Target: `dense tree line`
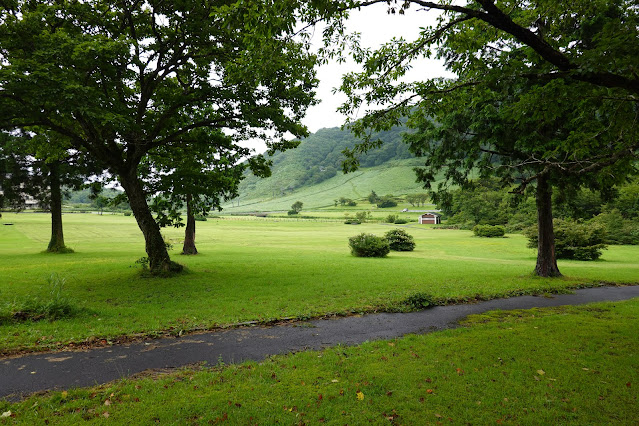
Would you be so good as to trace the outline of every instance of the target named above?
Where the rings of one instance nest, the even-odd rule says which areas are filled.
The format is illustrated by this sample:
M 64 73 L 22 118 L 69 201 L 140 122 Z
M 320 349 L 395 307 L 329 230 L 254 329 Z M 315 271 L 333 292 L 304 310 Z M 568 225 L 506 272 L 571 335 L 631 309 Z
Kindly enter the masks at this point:
M 602 193 L 584 189 L 571 192 L 557 190 L 552 198 L 554 218 L 563 220 L 562 224 L 580 223 L 603 229 L 603 242 L 610 244 L 639 244 L 639 181 L 634 181 Z M 497 179 L 483 179 L 474 182 L 472 187 L 463 190 L 459 189 L 451 191 L 451 203 L 441 206 L 448 223 L 456 225 L 463 229 L 471 229 L 476 225 L 504 225 L 509 232 L 517 232 L 528 229 L 536 224 L 536 209 L 533 197 L 525 197 L 504 191 Z

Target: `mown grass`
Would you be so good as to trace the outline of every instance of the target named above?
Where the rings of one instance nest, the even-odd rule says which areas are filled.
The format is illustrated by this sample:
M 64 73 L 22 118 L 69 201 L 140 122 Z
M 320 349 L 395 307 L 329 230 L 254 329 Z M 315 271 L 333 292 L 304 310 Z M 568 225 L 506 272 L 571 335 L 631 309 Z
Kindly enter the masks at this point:
M 541 279 L 530 276 L 535 262 L 535 251 L 526 248 L 524 237 L 514 234 L 502 239 L 482 239 L 473 237 L 470 231 L 433 230 L 426 226 L 413 225 L 406 228 L 416 239 L 416 250 L 408 253 L 393 253 L 384 259 L 356 258 L 350 255 L 347 238 L 361 232 L 383 233 L 393 227 L 372 222 L 354 226 L 339 223 L 256 221 L 216 219 L 198 223 L 197 246 L 201 254 L 192 257 L 178 256 L 183 229 L 167 229 L 164 234 L 174 243 L 173 258 L 187 267 L 187 273 L 168 279 L 142 277 L 134 261 L 145 255 L 143 238 L 132 217 L 110 215 L 64 214 L 65 242 L 77 252 L 63 255 L 41 253 L 48 241 L 49 218 L 46 214 L 3 214 L 3 222 L 13 222 L 13 226 L 0 226 L 0 305 L 46 293 L 46 278 L 55 273 L 66 280 L 65 293 L 81 314 L 76 317 L 56 320 L 5 324 L 0 327 L 0 352 L 5 354 L 21 350 L 40 350 L 101 339 L 112 340 L 120 336 L 153 335 L 209 328 L 247 321 L 267 321 L 290 317 L 304 318 L 336 313 L 363 312 L 401 308 L 401 303 L 417 293 L 429 295 L 439 301 L 497 297 L 505 295 L 553 291 L 601 281 L 629 283 L 639 281 L 639 247 L 625 246 L 610 247 L 598 262 L 561 261 L 559 265 L 565 277 L 561 279 Z
M 227 422 L 231 424 L 484 424 L 637 424 L 639 420 L 639 339 L 636 332 L 639 325 L 639 298 L 630 301 L 510 312 L 495 312 L 469 319 L 467 327 L 424 335 L 413 335 L 389 341 L 377 341 L 354 347 L 339 347 L 270 358 L 262 362 L 182 371 L 166 375 L 126 380 L 95 388 L 70 390 L 30 398 L 20 403 L 0 402 L 0 411 L 14 416 L 0 421 L 22 424 L 75 424 L 86 420 L 107 421 L 123 424 L 140 423 L 199 424 Z

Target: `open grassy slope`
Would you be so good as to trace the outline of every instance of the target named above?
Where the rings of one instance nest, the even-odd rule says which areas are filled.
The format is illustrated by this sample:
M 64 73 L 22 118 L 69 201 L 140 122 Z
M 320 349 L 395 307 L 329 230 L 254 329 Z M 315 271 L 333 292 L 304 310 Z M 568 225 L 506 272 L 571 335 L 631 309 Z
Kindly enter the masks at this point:
M 277 193 L 265 193 L 259 198 L 249 198 L 245 195 L 240 195 L 238 207 L 238 199 L 234 200 L 234 206 L 230 203 L 223 206 L 225 213 L 253 211 L 268 211 L 289 210 L 291 205 L 297 201 L 303 201 L 305 209 L 333 206 L 335 200 L 341 197 L 356 199 L 363 198 L 369 195 L 373 190 L 379 195 L 391 194 L 396 195 L 425 192 L 421 184 L 416 182 L 416 177 L 413 168 L 420 164 L 418 159 L 393 160 L 380 166 L 364 168 L 352 173 L 344 174 L 340 172 L 334 177 L 315 185 L 302 187 L 294 192 L 284 195 Z M 268 179 L 279 179 L 279 175 L 275 174 Z
M 539 279 L 530 275 L 535 263 L 535 251 L 526 248 L 524 236 L 513 235 L 500 239 L 478 239 L 468 231 L 436 230 L 415 225 L 407 228 L 417 242 L 416 251 L 408 253 L 393 253 L 384 259 L 355 258 L 348 253 L 347 238 L 361 232 L 382 233 L 390 229 L 389 225 L 370 223 L 355 226 L 334 222 L 310 222 L 218 219 L 197 223 L 197 246 L 202 254 L 192 257 L 178 256 L 183 229 L 165 229 L 165 236 L 174 243 L 173 258 L 187 266 L 187 273 L 168 279 L 141 277 L 135 260 L 145 255 L 142 236 L 133 218 L 113 215 L 67 214 L 63 215 L 67 244 L 77 252 L 61 256 L 41 253 L 48 241 L 49 217 L 44 214 L 3 214 L 3 222 L 13 222 L 12 226 L 0 226 L 0 305 L 35 296 L 47 297 L 46 277 L 55 272 L 67 280 L 65 291 L 85 313 L 81 317 L 54 321 L 0 325 L 0 352 L 55 347 L 67 344 L 128 335 L 186 331 L 252 320 L 269 320 L 287 317 L 306 317 L 334 313 L 359 312 L 400 307 L 403 300 L 416 293 L 427 293 L 442 300 L 452 300 L 546 291 L 600 281 L 639 282 L 639 246 L 611 246 L 597 262 L 560 261 L 559 266 L 566 276 L 561 279 Z

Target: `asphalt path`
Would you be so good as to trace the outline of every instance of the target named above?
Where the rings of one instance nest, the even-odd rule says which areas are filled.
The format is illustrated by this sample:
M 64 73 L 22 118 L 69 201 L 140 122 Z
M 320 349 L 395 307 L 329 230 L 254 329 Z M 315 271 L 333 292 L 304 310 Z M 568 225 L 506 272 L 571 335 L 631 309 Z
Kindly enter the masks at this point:
M 150 370 L 175 368 L 197 363 L 217 364 L 221 361 L 226 364 L 254 360 L 259 361 L 271 355 L 325 348 L 339 344 L 354 345 L 377 339 L 388 339 L 410 334 L 421 334 L 454 327 L 466 316 L 498 309 L 506 310 L 581 304 L 603 301 L 618 301 L 639 297 L 639 286 L 601 287 L 577 290 L 572 294 L 556 295 L 552 297 L 526 296 L 498 299 L 472 304 L 439 306 L 413 313 L 387 313 L 300 322 L 267 327 L 248 327 L 193 334 L 177 338 L 165 338 L 79 351 L 61 351 L 0 358 L 0 398 L 18 400 L 32 393 L 56 389 L 64 389 L 101 384 Z

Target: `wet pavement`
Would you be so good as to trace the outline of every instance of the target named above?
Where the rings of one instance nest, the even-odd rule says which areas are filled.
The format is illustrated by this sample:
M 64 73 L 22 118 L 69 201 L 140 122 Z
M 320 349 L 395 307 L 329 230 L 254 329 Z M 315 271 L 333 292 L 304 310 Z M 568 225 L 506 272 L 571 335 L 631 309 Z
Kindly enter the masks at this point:
M 551 297 L 525 296 L 492 300 L 473 304 L 438 306 L 423 311 L 408 313 L 387 313 L 290 323 L 276 326 L 239 328 L 192 334 L 177 338 L 165 338 L 79 351 L 66 351 L 31 354 L 18 357 L 0 358 L 0 398 L 16 400 L 35 392 L 101 384 L 136 374 L 151 369 L 169 369 L 196 363 L 218 364 L 221 360 L 226 364 L 254 360 L 259 361 L 271 355 L 323 348 L 339 344 L 354 345 L 377 339 L 388 339 L 410 334 L 421 334 L 456 327 L 459 320 L 471 314 L 476 314 L 498 309 L 506 310 L 581 304 L 603 301 L 618 301 L 639 297 L 639 286 L 604 287 L 576 290 L 574 294 L 564 294 Z

